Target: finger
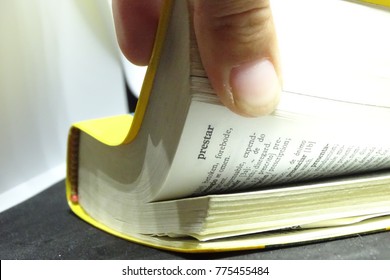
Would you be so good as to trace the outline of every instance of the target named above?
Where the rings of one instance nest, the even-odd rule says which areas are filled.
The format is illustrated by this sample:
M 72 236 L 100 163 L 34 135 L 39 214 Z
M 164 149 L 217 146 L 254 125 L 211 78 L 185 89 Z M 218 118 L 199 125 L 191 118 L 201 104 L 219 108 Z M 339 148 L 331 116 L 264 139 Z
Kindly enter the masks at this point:
M 281 89 L 281 83 L 276 38 L 269 1 L 257 0 L 197 0 L 193 2 L 194 14 L 194 26 L 202 62 L 212 85 L 223 103 L 233 111 L 246 116 L 257 116 L 271 113 L 276 107 Z
M 113 0 L 112 3 L 115 27 L 119 45 L 126 58 L 136 65 L 147 65 L 149 61 L 151 54 L 160 14 L 160 10 L 162 5 L 163 0 Z

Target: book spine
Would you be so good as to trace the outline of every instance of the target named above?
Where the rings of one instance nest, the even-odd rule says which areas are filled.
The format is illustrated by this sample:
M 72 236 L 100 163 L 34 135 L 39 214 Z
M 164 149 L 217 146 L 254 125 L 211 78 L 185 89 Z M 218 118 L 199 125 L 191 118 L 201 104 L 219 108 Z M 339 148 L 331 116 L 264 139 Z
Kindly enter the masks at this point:
M 80 134 L 80 130 L 74 127 L 70 129 L 70 134 L 68 140 L 68 149 L 67 172 L 67 178 L 70 184 L 70 188 L 71 188 L 69 200 L 74 204 L 78 203 L 78 176 L 79 154 L 79 146 Z

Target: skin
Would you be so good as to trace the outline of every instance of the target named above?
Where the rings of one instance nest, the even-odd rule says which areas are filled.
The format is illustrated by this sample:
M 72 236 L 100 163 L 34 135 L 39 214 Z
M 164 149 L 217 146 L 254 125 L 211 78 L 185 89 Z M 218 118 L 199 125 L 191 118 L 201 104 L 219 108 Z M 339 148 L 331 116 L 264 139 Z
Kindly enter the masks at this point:
M 281 89 L 281 79 L 277 43 L 271 10 L 269 1 L 255 0 L 191 0 L 195 33 L 202 62 L 213 87 L 223 104 L 235 113 L 245 116 L 255 117 L 270 114 L 276 107 Z M 163 0 L 113 0 L 113 12 L 118 41 L 124 55 L 133 63 L 139 65 L 147 65 L 150 58 Z

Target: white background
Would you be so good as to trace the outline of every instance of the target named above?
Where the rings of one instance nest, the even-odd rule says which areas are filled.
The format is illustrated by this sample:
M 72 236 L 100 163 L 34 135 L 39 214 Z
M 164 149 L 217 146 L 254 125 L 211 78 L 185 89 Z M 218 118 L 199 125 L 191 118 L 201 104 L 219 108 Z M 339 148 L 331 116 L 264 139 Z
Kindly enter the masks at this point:
M 82 120 L 127 112 L 127 103 L 125 95 L 121 61 L 114 33 L 110 6 L 106 0 L 1 0 L 0 5 L 0 180 L 0 212 L 37 193 L 65 177 L 66 142 L 68 130 L 71 123 Z

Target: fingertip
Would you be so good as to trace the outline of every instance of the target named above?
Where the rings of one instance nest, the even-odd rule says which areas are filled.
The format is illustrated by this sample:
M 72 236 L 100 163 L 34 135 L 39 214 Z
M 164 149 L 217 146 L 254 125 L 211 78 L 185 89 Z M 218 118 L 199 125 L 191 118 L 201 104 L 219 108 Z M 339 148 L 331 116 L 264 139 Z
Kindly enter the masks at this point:
M 232 68 L 229 79 L 231 92 L 234 103 L 234 110 L 243 115 L 252 116 L 261 116 L 269 114 L 273 112 L 278 102 L 281 89 L 280 81 L 274 66 L 267 58 L 262 60 L 244 64 Z

